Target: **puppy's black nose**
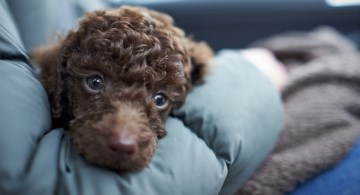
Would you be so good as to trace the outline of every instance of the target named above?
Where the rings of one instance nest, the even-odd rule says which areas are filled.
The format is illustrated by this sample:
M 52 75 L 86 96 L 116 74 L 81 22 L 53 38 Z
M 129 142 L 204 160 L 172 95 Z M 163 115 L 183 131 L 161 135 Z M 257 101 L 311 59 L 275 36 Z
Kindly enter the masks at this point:
M 113 151 L 121 153 L 126 155 L 130 157 L 136 154 L 138 149 L 137 143 L 136 140 L 130 137 L 118 135 L 114 135 L 110 137 L 108 141 L 108 147 Z

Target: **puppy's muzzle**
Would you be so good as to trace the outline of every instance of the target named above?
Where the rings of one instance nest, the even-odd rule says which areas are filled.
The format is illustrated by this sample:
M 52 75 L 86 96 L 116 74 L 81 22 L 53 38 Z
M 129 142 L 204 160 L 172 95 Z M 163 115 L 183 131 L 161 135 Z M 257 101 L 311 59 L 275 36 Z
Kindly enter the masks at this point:
M 142 109 L 133 105 L 128 104 L 124 103 L 124 104 L 119 103 L 116 108 L 116 112 L 112 114 L 109 114 L 103 117 L 103 121 L 108 121 L 110 124 L 102 123 L 106 126 L 102 128 L 100 124 L 99 128 L 107 129 L 104 131 L 108 131 L 107 145 L 108 149 L 115 153 L 117 153 L 127 159 L 131 158 L 137 154 L 141 146 L 148 145 L 150 141 L 149 138 L 149 134 L 151 134 L 149 127 L 148 118 Z

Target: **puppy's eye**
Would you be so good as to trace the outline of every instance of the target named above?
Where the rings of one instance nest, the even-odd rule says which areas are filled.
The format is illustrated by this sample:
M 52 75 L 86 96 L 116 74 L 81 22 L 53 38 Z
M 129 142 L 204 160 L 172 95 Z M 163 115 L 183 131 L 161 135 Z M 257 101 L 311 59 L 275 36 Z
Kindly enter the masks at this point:
M 163 94 L 159 93 L 155 95 L 153 99 L 155 103 L 155 104 L 159 109 L 163 109 L 164 108 L 167 106 L 168 102 L 167 98 L 166 98 Z
M 86 80 L 86 84 L 89 90 L 93 92 L 97 92 L 102 89 L 104 84 L 103 81 L 102 77 L 98 75 L 94 75 L 92 76 L 87 78 Z

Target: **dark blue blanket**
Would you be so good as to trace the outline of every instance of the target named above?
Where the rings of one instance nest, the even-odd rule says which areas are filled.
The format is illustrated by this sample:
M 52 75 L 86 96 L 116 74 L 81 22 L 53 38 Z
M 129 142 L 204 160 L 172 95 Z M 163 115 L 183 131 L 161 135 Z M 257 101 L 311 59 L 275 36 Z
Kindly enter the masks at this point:
M 360 195 L 360 137 L 356 144 L 351 152 L 343 160 L 340 164 L 333 168 L 306 182 L 298 187 L 294 192 L 290 193 L 292 195 Z

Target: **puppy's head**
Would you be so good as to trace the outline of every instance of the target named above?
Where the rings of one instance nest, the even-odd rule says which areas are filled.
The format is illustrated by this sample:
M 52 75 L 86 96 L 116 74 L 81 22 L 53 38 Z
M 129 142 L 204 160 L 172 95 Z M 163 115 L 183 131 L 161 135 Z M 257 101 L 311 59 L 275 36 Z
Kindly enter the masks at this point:
M 51 100 L 54 121 L 56 126 L 64 126 L 68 125 L 75 145 L 88 161 L 103 166 L 120 171 L 137 170 L 146 166 L 153 155 L 156 147 L 157 139 L 165 135 L 164 123 L 170 111 L 174 108 L 180 106 L 183 102 L 192 82 L 201 80 L 207 69 L 207 64 L 212 54 L 211 50 L 203 43 L 196 43 L 186 37 L 183 31 L 173 25 L 172 19 L 167 15 L 143 8 L 133 7 L 124 7 L 114 10 L 93 12 L 88 14 L 80 21 L 78 29 L 71 32 L 58 44 L 35 52 L 34 61 L 42 67 L 42 80 Z M 197 75 L 191 79 L 192 73 Z

